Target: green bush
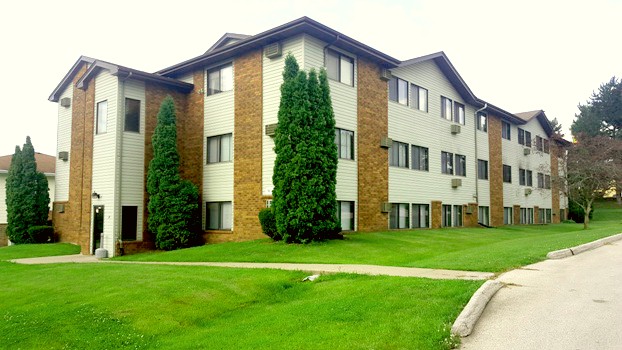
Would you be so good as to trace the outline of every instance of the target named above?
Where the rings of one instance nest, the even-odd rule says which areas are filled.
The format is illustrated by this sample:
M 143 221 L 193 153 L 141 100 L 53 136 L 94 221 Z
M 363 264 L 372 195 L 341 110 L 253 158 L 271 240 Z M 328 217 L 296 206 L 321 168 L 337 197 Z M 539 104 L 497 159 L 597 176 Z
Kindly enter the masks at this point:
M 29 241 L 32 243 L 44 243 L 53 242 L 54 230 L 52 226 L 32 226 L 28 228 Z
M 272 208 L 264 208 L 258 214 L 263 233 L 265 234 L 277 242 L 283 238 L 278 234 L 277 230 L 275 217 Z
M 569 201 L 568 218 L 578 223 L 583 223 L 584 221 L 585 214 L 583 208 L 580 206 L 575 202 L 571 200 Z M 593 218 L 593 214 L 595 209 L 592 205 L 589 217 L 591 219 Z

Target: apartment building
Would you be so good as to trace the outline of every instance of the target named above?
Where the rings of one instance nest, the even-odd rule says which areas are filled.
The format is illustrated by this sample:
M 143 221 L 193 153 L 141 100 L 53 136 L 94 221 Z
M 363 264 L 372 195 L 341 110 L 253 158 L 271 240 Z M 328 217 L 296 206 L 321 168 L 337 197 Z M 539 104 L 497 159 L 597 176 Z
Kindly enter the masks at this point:
M 551 141 L 552 130 L 543 111 L 513 114 L 476 97 L 442 52 L 402 62 L 311 19 L 304 17 L 256 35 L 226 34 L 203 54 L 152 74 L 88 57 L 80 57 L 53 92 L 49 100 L 59 103 L 58 151 L 69 156 L 57 159 L 56 192 L 54 204 L 54 225 L 62 240 L 81 244 L 83 253 L 92 253 L 95 247 L 105 247 L 111 255 L 151 248 L 153 239 L 146 230 L 146 171 L 152 155 L 151 140 L 160 103 L 167 94 L 176 101 L 181 174 L 198 186 L 202 200 L 202 223 L 206 242 L 241 240 L 263 237 L 256 214 L 272 199 L 272 175 L 275 157 L 273 133 L 277 118 L 285 54 L 292 53 L 303 70 L 327 68 L 335 117 L 339 159 L 336 190 L 343 230 L 364 231 L 409 228 L 516 224 L 559 221 L 566 205 L 550 175 L 558 171 L 557 142 Z M 527 182 L 527 170 L 532 178 Z

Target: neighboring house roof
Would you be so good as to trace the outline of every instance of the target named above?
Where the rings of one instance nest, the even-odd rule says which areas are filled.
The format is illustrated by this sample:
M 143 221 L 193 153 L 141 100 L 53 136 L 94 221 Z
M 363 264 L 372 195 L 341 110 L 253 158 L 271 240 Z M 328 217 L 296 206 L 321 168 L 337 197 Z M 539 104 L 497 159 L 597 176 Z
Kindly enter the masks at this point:
M 234 43 L 238 41 L 246 39 L 250 37 L 250 35 L 239 34 L 231 33 L 225 33 L 220 39 L 205 52 L 206 54 L 215 50 L 215 49 L 223 47 Z
M 549 137 L 553 135 L 553 130 L 551 125 L 543 110 L 534 110 L 534 111 L 515 113 L 516 116 L 525 122 L 528 122 L 535 118 L 536 118 Z
M 307 17 L 302 17 L 293 21 L 223 47 L 219 47 L 204 54 L 156 72 L 158 74 L 169 76 L 178 76 L 193 69 L 198 66 L 203 66 L 207 64 L 214 63 L 231 58 L 244 52 L 260 48 L 268 44 L 279 41 L 297 34 L 306 33 L 318 38 L 332 45 L 353 53 L 357 55 L 364 56 L 381 65 L 386 68 L 392 68 L 399 65 L 400 61 L 347 36 Z
M 49 96 L 48 100 L 54 102 L 58 102 L 61 95 L 68 85 L 72 82 L 74 77 L 79 72 L 82 63 L 92 64 L 95 60 L 95 59 L 85 56 L 81 56 L 74 64 L 69 71 L 53 91 L 51 95 Z
M 56 158 L 53 156 L 35 152 L 35 159 L 37 166 L 37 170 L 47 175 L 51 175 L 55 174 L 55 170 Z M 8 172 L 11 162 L 13 155 L 7 155 L 3 156 L 0 156 L 0 172 Z

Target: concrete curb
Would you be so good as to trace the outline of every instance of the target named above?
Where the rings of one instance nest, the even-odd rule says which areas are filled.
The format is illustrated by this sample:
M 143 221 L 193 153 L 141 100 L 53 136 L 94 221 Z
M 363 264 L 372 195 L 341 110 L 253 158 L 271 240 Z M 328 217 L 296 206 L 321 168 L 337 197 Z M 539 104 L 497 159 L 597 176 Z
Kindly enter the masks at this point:
M 505 285 L 501 282 L 496 280 L 488 280 L 476 291 L 469 301 L 452 326 L 451 331 L 452 334 L 462 337 L 466 337 L 472 332 L 475 325 L 485 308 L 487 304 L 496 293 L 500 289 Z
M 561 259 L 565 258 L 585 252 L 619 240 L 622 240 L 622 233 L 621 233 L 607 237 L 591 242 L 577 246 L 560 250 L 550 252 L 546 255 L 548 259 Z

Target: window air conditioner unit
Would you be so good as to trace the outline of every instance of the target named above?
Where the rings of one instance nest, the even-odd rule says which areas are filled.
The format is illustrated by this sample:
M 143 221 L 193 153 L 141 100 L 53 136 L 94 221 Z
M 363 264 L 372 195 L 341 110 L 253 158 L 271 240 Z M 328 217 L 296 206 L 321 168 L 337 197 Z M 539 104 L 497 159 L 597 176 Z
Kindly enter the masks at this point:
M 270 58 L 271 59 L 279 57 L 282 55 L 282 51 L 281 46 L 279 42 L 276 42 L 265 46 L 264 50 L 264 54 L 266 58 Z
M 384 148 L 388 148 L 392 147 L 392 143 L 393 141 L 391 138 L 387 137 L 383 137 L 381 138 L 380 147 Z
M 68 97 L 66 97 L 61 99 L 60 103 L 62 107 L 70 107 L 71 103 L 71 99 Z
M 459 134 L 461 131 L 461 126 L 459 125 L 452 124 L 450 127 L 451 133 L 454 134 Z
M 462 179 L 453 179 L 452 178 L 451 183 L 452 188 L 456 188 L 462 186 Z
M 529 148 L 524 148 L 524 155 L 529 155 L 531 153 L 531 149 Z
M 275 123 L 273 124 L 269 124 L 265 126 L 265 134 L 268 136 L 273 137 L 275 136 L 275 132 L 277 127 L 277 124 Z
M 387 81 L 391 80 L 392 76 L 391 71 L 387 69 L 383 69 L 381 70 L 381 74 L 380 76 L 381 80 L 386 81 Z
M 389 213 L 391 210 L 391 204 L 387 202 L 383 202 L 381 206 L 381 212 L 384 213 Z
M 525 196 L 527 196 L 531 194 L 532 193 L 532 189 L 530 188 L 526 188 L 524 192 L 525 194 Z
M 68 152 L 66 151 L 61 151 L 60 153 L 59 151 L 58 158 L 63 161 L 67 161 L 68 159 Z

